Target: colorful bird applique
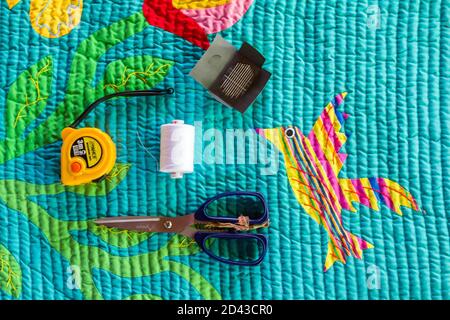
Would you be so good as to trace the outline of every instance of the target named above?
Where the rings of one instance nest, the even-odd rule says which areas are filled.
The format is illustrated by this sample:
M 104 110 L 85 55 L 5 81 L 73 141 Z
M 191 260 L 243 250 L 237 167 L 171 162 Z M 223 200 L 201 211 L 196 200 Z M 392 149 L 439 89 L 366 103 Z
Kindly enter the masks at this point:
M 356 202 L 378 211 L 380 204 L 384 204 L 397 214 L 402 215 L 401 206 L 418 211 L 418 205 L 412 195 L 399 184 L 386 178 L 358 178 L 354 179 L 340 178 L 338 176 L 347 156 L 339 151 L 347 139 L 346 134 L 340 132 L 341 127 L 348 115 L 337 110 L 346 96 L 345 92 L 338 95 L 327 105 L 307 137 L 297 127 L 283 127 L 268 129 L 256 129 L 259 134 L 273 144 L 283 155 L 287 173 L 291 188 L 302 207 L 314 220 L 326 230 L 329 236 L 328 251 L 325 261 L 325 272 L 337 261 L 345 264 L 349 255 L 361 259 L 363 250 L 373 248 L 372 244 L 344 229 L 342 215 L 342 209 L 355 212 L 356 210 L 352 203 Z
M 83 7 L 83 0 L 31 0 L 29 13 L 31 26 L 40 35 L 47 38 L 58 38 L 68 34 L 80 23 Z M 10 9 L 16 6 L 21 0 L 6 0 Z

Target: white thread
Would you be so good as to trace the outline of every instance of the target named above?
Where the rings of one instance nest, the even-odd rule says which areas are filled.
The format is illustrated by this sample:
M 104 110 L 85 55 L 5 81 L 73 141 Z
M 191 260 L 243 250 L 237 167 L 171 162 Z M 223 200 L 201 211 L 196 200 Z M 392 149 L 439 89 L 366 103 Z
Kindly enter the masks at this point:
M 151 156 L 151 158 L 155 161 L 156 167 L 156 172 L 159 171 L 159 165 L 158 161 L 154 155 L 153 155 L 149 149 L 150 148 L 145 147 L 139 133 L 139 130 L 137 130 L 137 136 L 139 144 L 141 145 L 146 153 Z
M 194 168 L 194 155 L 195 133 L 195 127 L 191 125 L 187 125 L 181 120 L 175 120 L 170 124 L 161 125 L 160 156 L 160 171 L 163 172 L 170 173 L 172 178 L 182 178 L 184 174 L 193 172 Z

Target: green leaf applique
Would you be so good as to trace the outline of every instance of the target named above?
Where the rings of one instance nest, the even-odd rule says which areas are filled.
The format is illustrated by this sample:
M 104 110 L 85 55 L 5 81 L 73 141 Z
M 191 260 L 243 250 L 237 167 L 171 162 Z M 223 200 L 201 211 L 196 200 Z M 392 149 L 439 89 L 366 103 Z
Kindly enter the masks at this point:
M 105 226 L 101 226 L 97 225 L 93 222 L 88 223 L 88 230 L 101 239 L 111 245 L 121 248 L 128 248 L 136 245 L 148 239 L 154 233 L 132 231 L 123 229 L 109 228 Z
M 20 296 L 22 285 L 22 277 L 20 265 L 17 261 L 8 250 L 8 249 L 1 245 L 0 246 L 0 289 L 1 289 L 8 294 L 16 298 Z
M 7 97 L 5 114 L 6 128 L 6 134 L 7 138 L 16 139 L 22 135 L 26 128 L 43 110 L 47 104 L 47 100 L 51 93 L 52 75 L 52 61 L 51 57 L 45 57 L 27 70 L 23 72 L 11 86 L 8 93 Z
M 129 90 L 140 90 L 153 88 L 158 83 L 162 81 L 174 64 L 173 61 L 157 58 L 150 56 L 136 56 L 115 61 L 111 63 L 106 67 L 104 79 L 99 85 L 99 90 L 104 90 L 107 94 Z
M 136 295 L 132 295 L 125 298 L 124 300 L 163 300 L 161 296 L 150 294 L 134 294 Z
M 106 175 L 105 179 L 99 182 L 94 182 L 82 185 L 76 186 L 60 186 L 61 188 L 65 188 L 65 192 L 66 191 L 82 195 L 91 196 L 102 196 L 107 194 L 111 192 L 126 176 L 128 172 L 131 167 L 131 164 L 116 163 L 111 172 Z

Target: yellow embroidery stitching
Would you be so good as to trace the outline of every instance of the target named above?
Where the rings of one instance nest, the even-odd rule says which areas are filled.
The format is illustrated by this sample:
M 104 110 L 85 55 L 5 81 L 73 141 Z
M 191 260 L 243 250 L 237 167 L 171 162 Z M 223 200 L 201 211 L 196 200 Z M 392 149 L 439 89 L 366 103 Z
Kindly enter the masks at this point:
M 19 276 L 17 273 L 15 273 L 11 266 L 11 265 L 8 260 L 4 258 L 7 255 L 1 255 L 0 258 L 0 273 L 4 272 L 7 273 L 7 278 L 6 287 L 7 287 L 11 288 L 11 292 L 18 293 L 18 290 L 14 284 L 13 279 Z
M 232 0 L 173 0 L 173 6 L 178 9 L 203 9 L 210 8 L 227 4 Z
M 45 100 L 49 97 L 41 97 L 41 93 L 39 85 L 39 77 L 44 73 L 50 71 L 50 59 L 45 66 L 41 68 L 41 69 L 36 75 L 34 79 L 30 74 L 29 80 L 30 79 L 33 84 L 35 88 L 37 93 L 37 97 L 35 101 L 31 102 L 28 101 L 28 95 L 26 95 L 25 100 L 25 105 L 21 107 L 15 119 L 14 126 L 12 127 L 16 128 L 19 120 L 27 116 L 22 114 L 26 109 L 35 105 L 41 101 Z
M 119 169 L 117 171 L 117 167 L 116 169 L 106 176 L 106 180 L 110 182 L 113 181 L 111 180 L 121 174 L 124 170 L 127 170 L 132 166 L 129 164 L 126 165 L 124 165 Z
M 184 238 L 183 239 L 177 246 L 179 248 L 186 248 L 190 247 L 195 244 L 197 243 L 192 239 Z
M 138 71 L 132 72 L 126 76 L 126 73 L 128 70 L 126 66 L 121 77 L 122 80 L 120 84 L 107 84 L 104 86 L 104 90 L 105 89 L 109 87 L 113 88 L 117 93 L 121 87 L 125 87 L 130 80 L 133 76 L 137 78 L 146 84 L 147 83 L 147 79 L 145 79 L 145 77 L 149 78 L 157 74 L 165 72 L 169 67 L 170 69 L 170 64 L 165 64 L 161 66 L 153 72 L 151 72 L 152 67 L 153 69 L 154 63 L 152 63 L 147 67 L 145 71 Z
M 100 232 L 103 234 L 109 234 L 116 235 L 125 234 L 129 240 L 131 240 L 133 239 L 130 231 L 128 230 L 119 230 L 111 228 L 109 228 L 105 226 L 101 226 L 100 228 Z

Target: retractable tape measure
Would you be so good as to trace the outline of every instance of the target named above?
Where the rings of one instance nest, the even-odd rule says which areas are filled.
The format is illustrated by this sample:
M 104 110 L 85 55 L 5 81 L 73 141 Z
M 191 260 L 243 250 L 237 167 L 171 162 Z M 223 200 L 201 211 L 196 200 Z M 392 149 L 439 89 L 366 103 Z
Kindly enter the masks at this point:
M 70 126 L 64 129 L 61 134 L 63 142 L 61 150 L 61 181 L 63 185 L 71 186 L 100 181 L 113 169 L 116 161 L 116 146 L 108 134 L 97 128 L 76 128 L 98 104 L 115 97 L 155 96 L 173 94 L 174 90 L 171 88 L 160 90 L 149 90 L 129 91 L 117 93 L 105 96 L 91 104 Z

